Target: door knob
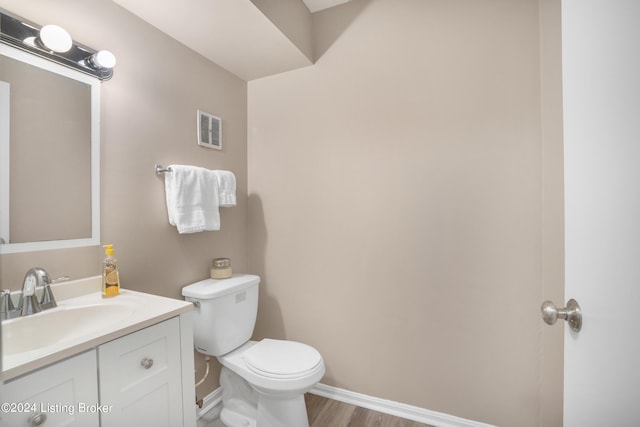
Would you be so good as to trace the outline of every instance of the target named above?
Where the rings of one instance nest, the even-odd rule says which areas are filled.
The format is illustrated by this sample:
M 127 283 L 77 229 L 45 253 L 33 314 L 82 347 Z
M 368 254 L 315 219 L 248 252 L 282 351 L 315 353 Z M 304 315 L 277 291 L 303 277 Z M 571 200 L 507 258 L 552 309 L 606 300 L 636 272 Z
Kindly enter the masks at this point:
M 567 321 L 572 331 L 579 332 L 582 326 L 582 318 L 581 309 L 578 303 L 574 299 L 570 299 L 565 308 L 559 309 L 550 301 L 543 302 L 541 309 L 542 318 L 547 324 L 552 325 L 559 319 L 563 319 Z

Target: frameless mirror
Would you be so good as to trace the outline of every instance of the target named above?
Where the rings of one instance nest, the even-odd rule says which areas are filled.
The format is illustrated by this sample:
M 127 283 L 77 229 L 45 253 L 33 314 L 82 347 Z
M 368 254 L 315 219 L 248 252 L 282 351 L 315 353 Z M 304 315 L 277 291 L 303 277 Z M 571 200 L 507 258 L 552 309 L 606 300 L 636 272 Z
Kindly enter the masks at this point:
M 100 82 L 96 78 L 0 43 L 0 254 L 95 245 L 99 245 L 99 152 Z

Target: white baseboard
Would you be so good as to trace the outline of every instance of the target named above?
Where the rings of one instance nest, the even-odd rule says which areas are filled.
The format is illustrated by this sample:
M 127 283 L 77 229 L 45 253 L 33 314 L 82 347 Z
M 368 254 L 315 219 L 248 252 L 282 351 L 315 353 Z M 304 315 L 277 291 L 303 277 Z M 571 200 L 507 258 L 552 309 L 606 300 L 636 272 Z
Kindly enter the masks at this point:
M 437 412 L 422 408 L 392 401 L 378 398 L 319 383 L 310 392 L 310 393 L 353 405 L 434 426 L 435 427 L 495 427 L 488 424 L 465 419 L 442 413 Z M 197 410 L 197 417 L 198 419 L 221 402 L 222 398 L 222 389 L 219 387 L 203 398 L 203 407 Z
M 196 410 L 196 418 L 199 419 L 205 414 L 214 408 L 221 403 L 222 399 L 222 388 L 218 387 L 206 396 L 203 399 L 203 403 L 202 407 Z
M 366 395 L 334 387 L 319 383 L 309 393 L 329 398 L 335 400 L 399 417 L 438 427 L 492 427 L 491 425 L 461 418 L 433 411 L 418 407 Z

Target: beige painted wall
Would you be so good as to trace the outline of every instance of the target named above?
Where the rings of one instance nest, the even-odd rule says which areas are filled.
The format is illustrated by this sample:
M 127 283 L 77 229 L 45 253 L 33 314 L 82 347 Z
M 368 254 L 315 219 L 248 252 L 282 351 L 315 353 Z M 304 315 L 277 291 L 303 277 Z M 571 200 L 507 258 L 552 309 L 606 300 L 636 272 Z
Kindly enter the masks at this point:
M 544 373 L 540 347 L 544 336 L 547 350 L 561 348 L 561 339 L 546 336 L 538 313 L 543 291 L 561 289 L 562 200 L 555 197 L 562 186 L 561 143 L 550 124 L 542 125 L 541 38 L 538 0 L 401 0 L 355 0 L 346 5 L 314 15 L 316 50 L 321 56 L 313 67 L 249 82 L 249 250 L 251 270 L 263 277 L 256 335 L 299 340 L 318 347 L 328 367 L 323 383 L 500 426 L 561 425 L 561 401 L 543 401 L 540 393 L 544 379 L 546 390 L 561 394 L 561 384 Z M 554 117 L 555 99 L 544 104 L 547 118 Z M 558 63 L 544 65 L 558 71 Z M 547 357 L 561 363 L 561 355 Z
M 564 172 L 563 159 L 562 86 L 561 17 L 561 0 L 540 0 L 541 89 L 543 193 L 542 239 L 543 245 L 543 276 L 541 300 L 564 302 Z M 565 325 L 550 327 L 541 324 L 541 412 L 539 425 L 543 427 L 560 427 L 563 423 L 563 361 L 564 351 L 563 344 Z
M 229 256 L 236 271 L 247 270 L 246 82 L 206 60 L 108 0 L 62 0 L 54 2 L 43 0 L 0 0 L 1 7 L 42 25 L 53 22 L 65 27 L 77 41 L 93 47 L 112 50 L 118 61 L 113 79 L 102 84 L 101 180 L 101 242 L 114 244 L 123 287 L 181 299 L 180 289 L 185 285 L 208 276 L 211 258 Z M 167 221 L 163 179 L 154 175 L 155 162 L 164 164 L 179 163 L 233 171 L 237 176 L 238 206 L 221 210 L 222 231 L 180 235 Z M 50 251 L 31 254 L 1 255 L 0 260 L 1 288 L 19 289 L 27 268 L 38 265 L 47 269 L 54 278 L 63 275 L 79 277 L 100 273 L 103 251 L 97 247 L 64 251 Z M 196 109 L 201 109 L 223 118 L 223 151 L 196 146 Z M 210 382 L 199 389 L 200 396 L 209 392 L 218 384 L 215 370 Z M 198 377 L 203 371 L 202 358 L 198 357 L 196 363 Z
M 247 85 L 106 0 L 58 0 L 0 0 L 0 6 L 40 23 L 57 22 L 84 44 L 112 49 L 119 59 L 114 78 L 102 85 L 102 241 L 115 244 L 125 287 L 179 298 L 182 285 L 206 276 L 210 258 L 230 255 L 236 271 L 253 271 L 263 277 L 257 335 L 295 339 L 316 345 L 327 362 L 326 384 L 503 426 L 561 426 L 561 328 L 544 328 L 537 315 L 541 299 L 562 299 L 562 152 L 559 140 L 557 30 L 558 0 L 519 0 L 360 0 L 314 15 L 316 66 L 249 83 L 249 185 L 247 181 Z M 233 170 L 238 178 L 239 206 L 222 211 L 223 231 L 180 236 L 166 221 L 162 180 L 152 173 L 154 162 L 191 164 Z M 0 283 L 17 290 L 27 267 L 42 265 L 54 276 L 98 274 L 103 251 L 93 248 L 0 256 Z M 223 118 L 223 152 L 196 147 L 195 110 L 199 107 Z M 217 386 L 217 364 L 209 382 L 199 389 L 200 397 Z M 203 372 L 202 358 L 196 359 L 197 377 Z

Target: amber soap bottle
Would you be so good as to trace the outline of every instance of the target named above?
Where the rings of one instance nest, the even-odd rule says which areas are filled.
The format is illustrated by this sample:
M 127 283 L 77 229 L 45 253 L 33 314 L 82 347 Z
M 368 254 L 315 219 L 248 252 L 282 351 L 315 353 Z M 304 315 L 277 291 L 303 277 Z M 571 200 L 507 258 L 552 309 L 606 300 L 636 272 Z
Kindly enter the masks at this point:
M 117 261 L 113 256 L 114 252 L 112 244 L 102 246 L 105 248 L 105 258 L 103 262 L 102 289 L 102 295 L 104 298 L 116 296 L 120 293 L 120 285 L 117 265 Z

